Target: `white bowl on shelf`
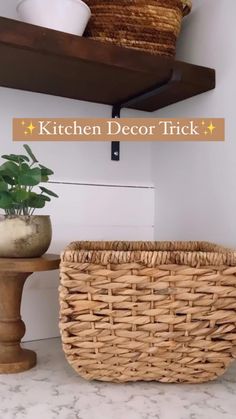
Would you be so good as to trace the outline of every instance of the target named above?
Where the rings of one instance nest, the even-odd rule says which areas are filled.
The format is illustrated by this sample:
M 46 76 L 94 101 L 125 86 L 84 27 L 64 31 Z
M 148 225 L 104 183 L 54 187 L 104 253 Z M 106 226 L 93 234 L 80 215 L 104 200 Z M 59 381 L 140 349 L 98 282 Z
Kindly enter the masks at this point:
M 17 8 L 17 12 L 20 19 L 25 22 L 44 27 L 81 36 L 82 36 L 89 20 L 91 16 L 90 8 L 81 0 L 18 0 Z

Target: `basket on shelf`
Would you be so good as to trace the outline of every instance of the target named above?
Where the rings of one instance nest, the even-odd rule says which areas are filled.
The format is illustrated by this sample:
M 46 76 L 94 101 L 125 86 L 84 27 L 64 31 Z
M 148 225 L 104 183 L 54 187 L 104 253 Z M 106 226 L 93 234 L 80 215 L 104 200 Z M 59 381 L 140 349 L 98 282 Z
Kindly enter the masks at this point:
M 112 43 L 121 46 L 140 50 L 167 56 L 175 56 L 176 44 L 180 32 L 183 15 L 184 16 L 191 12 L 192 0 L 85 0 L 92 12 L 92 16 L 84 35 L 92 39 Z
M 143 380 L 147 381 L 199 383 L 215 379 L 222 374 L 236 355 L 236 252 L 205 242 L 74 242 L 61 255 L 60 315 L 60 327 L 64 351 L 68 361 L 81 376 L 87 379 L 120 382 Z

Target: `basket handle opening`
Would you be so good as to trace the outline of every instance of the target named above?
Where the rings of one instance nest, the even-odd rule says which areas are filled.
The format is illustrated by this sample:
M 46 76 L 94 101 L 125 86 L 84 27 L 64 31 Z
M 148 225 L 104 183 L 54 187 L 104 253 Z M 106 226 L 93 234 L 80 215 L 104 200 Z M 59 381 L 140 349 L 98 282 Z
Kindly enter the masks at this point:
M 180 0 L 182 1 L 183 11 L 183 16 L 186 16 L 191 12 L 192 8 L 192 0 Z

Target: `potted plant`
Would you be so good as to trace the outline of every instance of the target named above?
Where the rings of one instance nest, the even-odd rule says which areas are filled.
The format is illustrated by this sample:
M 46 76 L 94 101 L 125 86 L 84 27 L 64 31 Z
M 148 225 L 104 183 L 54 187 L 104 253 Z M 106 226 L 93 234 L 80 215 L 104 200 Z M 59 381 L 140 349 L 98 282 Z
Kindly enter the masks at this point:
M 55 193 L 39 184 L 48 182 L 50 176 L 53 175 L 53 171 L 42 165 L 38 161 L 28 145 L 23 145 L 27 155 L 17 155 L 13 154 L 1 156 L 5 161 L 0 167 L 0 208 L 6 213 L 0 216 L 0 257 L 12 257 L 20 258 L 39 257 L 46 252 L 50 245 L 52 236 L 52 230 L 50 216 L 34 215 L 35 210 L 43 208 L 47 202 L 51 202 L 51 197 L 58 197 Z
M 17 11 L 19 18 L 27 23 L 35 24 L 36 25 L 74 34 L 82 36 L 88 22 L 91 16 L 90 8 L 81 0 L 18 0 Z

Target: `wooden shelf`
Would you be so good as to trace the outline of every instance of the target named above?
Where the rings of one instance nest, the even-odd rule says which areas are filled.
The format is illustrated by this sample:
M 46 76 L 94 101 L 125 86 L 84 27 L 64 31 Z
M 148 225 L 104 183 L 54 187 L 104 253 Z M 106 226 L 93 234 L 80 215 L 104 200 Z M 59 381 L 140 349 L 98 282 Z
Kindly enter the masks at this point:
M 0 85 L 6 87 L 82 100 L 86 101 L 112 105 L 123 102 L 157 86 L 166 84 L 169 80 L 173 71 L 179 74 L 179 78 L 173 81 L 164 89 L 153 96 L 145 98 L 129 107 L 141 110 L 153 111 L 185 99 L 210 90 L 215 87 L 215 70 L 190 64 L 163 57 L 98 42 L 68 34 L 47 29 L 0 17 Z

